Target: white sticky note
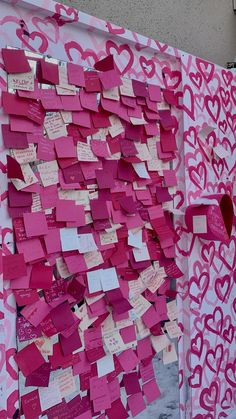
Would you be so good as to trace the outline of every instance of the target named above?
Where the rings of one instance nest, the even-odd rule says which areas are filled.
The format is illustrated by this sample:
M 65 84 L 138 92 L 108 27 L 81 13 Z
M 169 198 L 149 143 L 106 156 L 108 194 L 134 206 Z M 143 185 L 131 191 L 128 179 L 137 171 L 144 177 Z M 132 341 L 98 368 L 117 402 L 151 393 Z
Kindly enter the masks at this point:
M 106 375 L 115 370 L 114 362 L 113 357 L 111 354 L 109 354 L 104 357 L 100 359 L 97 361 L 97 365 L 98 377 L 101 377 Z
M 103 291 L 107 291 L 119 288 L 119 283 L 117 275 L 116 270 L 115 268 L 107 268 L 109 269 L 104 269 L 102 273 L 101 282 Z
M 60 403 L 61 403 L 62 399 L 61 394 L 58 383 L 56 380 L 54 380 L 50 382 L 48 387 L 40 387 L 38 388 L 39 394 L 40 403 L 42 411 L 44 411 Z
M 128 245 L 139 249 L 143 247 L 142 236 L 142 229 L 137 232 L 132 232 L 130 229 L 128 232 Z
M 140 162 L 142 163 L 132 163 L 132 165 L 135 171 L 140 178 L 146 179 L 150 179 L 150 177 L 147 170 L 146 166 L 144 162 Z
M 178 358 L 175 347 L 174 343 L 170 343 L 164 350 L 163 348 L 163 364 L 166 365 L 177 361 L 178 359 Z
M 88 287 L 91 294 L 97 292 L 102 291 L 102 286 L 101 281 L 103 270 L 104 269 L 100 269 L 89 272 L 87 272 Z
M 81 253 L 85 253 L 98 250 L 97 249 L 97 245 L 96 244 L 92 233 L 87 233 L 89 234 L 84 234 L 78 235 L 79 247 L 79 252 Z
M 61 228 L 60 230 L 60 234 L 62 249 L 62 251 L 78 250 L 79 248 L 79 243 L 77 231 L 77 228 Z
M 144 261 L 146 260 L 150 260 L 150 257 L 147 246 L 146 244 L 143 244 L 142 248 L 134 248 L 133 250 L 133 254 L 136 262 Z
M 197 216 L 193 216 L 193 233 L 197 234 L 198 233 L 207 233 L 207 220 L 206 215 L 201 215 Z

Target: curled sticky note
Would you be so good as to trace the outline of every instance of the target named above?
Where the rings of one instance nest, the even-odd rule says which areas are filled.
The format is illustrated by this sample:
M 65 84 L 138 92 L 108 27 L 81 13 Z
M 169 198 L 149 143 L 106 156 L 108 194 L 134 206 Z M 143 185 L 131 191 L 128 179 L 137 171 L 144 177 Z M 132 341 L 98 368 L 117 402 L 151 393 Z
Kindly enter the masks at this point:
M 233 220 L 233 205 L 232 200 L 230 196 L 225 194 L 226 195 L 217 194 L 219 195 L 214 195 L 208 196 L 204 198 L 204 203 L 194 204 L 196 205 L 190 205 L 186 210 L 185 216 L 185 220 L 188 230 L 199 237 L 203 239 L 217 241 L 228 241 L 230 237 L 232 228 Z

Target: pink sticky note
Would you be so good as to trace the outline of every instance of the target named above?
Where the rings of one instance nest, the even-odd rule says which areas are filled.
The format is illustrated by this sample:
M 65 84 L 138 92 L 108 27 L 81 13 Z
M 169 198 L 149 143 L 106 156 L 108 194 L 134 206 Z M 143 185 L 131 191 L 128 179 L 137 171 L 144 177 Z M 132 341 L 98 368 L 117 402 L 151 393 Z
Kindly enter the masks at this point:
M 86 86 L 85 85 L 84 70 L 82 66 L 71 63 L 67 63 L 68 80 L 70 84 L 82 87 Z
M 132 80 L 132 85 L 135 95 L 135 96 L 144 97 L 148 97 L 148 92 L 146 83 L 133 79 Z
M 30 288 L 35 289 L 40 289 L 40 288 L 44 289 L 48 289 L 52 286 L 53 269 L 51 266 L 47 266 L 41 263 L 37 263 L 33 265 L 31 275 L 30 284 Z
M 25 263 L 26 262 L 30 262 L 44 257 L 44 251 L 40 241 L 38 238 L 33 238 L 35 239 L 31 239 L 19 242 L 16 243 L 18 252 L 24 254 Z
M 93 152 L 97 157 L 101 157 L 105 158 L 110 156 L 109 150 L 108 149 L 107 142 L 105 141 L 95 140 L 91 140 L 90 142 L 91 148 Z
M 76 95 L 72 96 L 67 96 L 65 95 L 61 96 L 62 108 L 63 110 L 70 111 L 82 111 L 83 108 L 82 107 L 80 101 L 79 95 L 77 92 Z
M 73 200 L 60 200 L 60 198 L 57 202 L 56 209 L 56 220 L 59 221 L 76 221 L 78 217 L 78 212 L 80 211 L 81 213 L 81 206 L 77 206 Z
M 63 109 L 62 101 L 61 100 L 60 96 L 57 95 L 55 90 L 53 89 L 41 89 L 40 92 L 40 97 L 43 108 L 48 111 L 56 111 L 62 109 Z
M 93 400 L 97 398 L 102 397 L 104 394 L 109 393 L 108 389 L 107 380 L 107 379 L 104 375 L 104 377 L 97 378 L 99 377 L 94 377 L 90 378 L 89 382 L 90 386 L 90 396 L 91 400 Z
M 104 201 L 97 199 L 95 199 L 90 201 L 90 205 L 93 219 L 96 220 L 106 219 L 109 218 L 109 214 L 107 209 L 106 202 L 102 202 Z
M 76 149 L 74 144 L 73 137 L 62 137 L 55 140 L 55 147 L 57 155 L 57 157 L 76 157 Z
M 44 240 L 46 248 L 48 254 L 59 252 L 62 250 L 61 247 L 60 233 L 59 229 L 55 229 L 57 228 L 48 230 L 48 234 L 44 236 Z
M 45 361 L 43 357 L 37 347 L 35 343 L 32 343 L 16 353 L 18 354 L 15 355 L 15 360 L 23 375 L 26 377 L 29 375 L 38 368 L 45 363 Z
M 73 124 L 80 125 L 81 127 L 90 128 L 91 126 L 91 119 L 90 112 L 86 110 L 82 110 L 84 111 L 77 112 L 73 112 L 72 116 Z
M 148 84 L 148 88 L 149 96 L 150 100 L 156 102 L 161 102 L 161 89 L 160 87 L 156 85 Z
M 12 254 L 14 255 L 10 255 L 4 256 L 2 257 L 3 277 L 4 280 L 13 280 L 17 278 L 19 278 L 26 275 L 27 273 L 26 266 L 23 254 Z
M 99 77 L 100 79 L 104 90 L 108 90 L 121 85 L 122 83 L 120 76 L 117 70 L 113 69 L 109 70 L 108 71 L 99 73 Z
M 147 365 L 143 363 L 140 364 L 140 373 L 142 380 L 143 383 L 147 381 L 155 378 L 155 375 L 152 362 L 149 362 Z
M 41 322 L 49 313 L 51 311 L 51 307 L 46 303 L 42 300 L 39 300 L 34 303 L 26 306 L 25 306 L 21 312 L 21 313 L 33 326 L 37 327 Z
M 97 112 L 98 110 L 97 98 L 97 94 L 95 93 L 88 93 L 81 89 L 80 92 L 80 101 L 83 108 L 92 111 Z
M 46 234 L 48 233 L 48 228 L 46 220 L 45 214 L 41 212 L 37 212 L 33 213 L 29 213 L 23 214 L 24 223 L 27 237 L 33 237 Z
M 170 186 L 176 186 L 177 184 L 177 180 L 175 170 L 163 170 L 163 174 L 165 182 L 165 186 L 169 187 Z
M 38 143 L 37 157 L 39 160 L 50 161 L 55 160 L 56 158 L 56 156 L 54 148 L 54 141 L 47 138 L 41 137 Z
M 151 355 L 152 357 L 152 347 L 151 342 L 149 337 L 146 337 L 146 338 L 139 340 L 137 344 L 137 354 L 139 359 L 141 360 L 149 358 Z
M 139 392 L 139 393 L 131 395 L 128 399 L 128 404 L 129 408 L 131 411 L 132 417 L 134 417 L 140 413 L 145 410 L 146 406 L 141 392 Z
M 12 183 L 9 183 L 8 186 L 8 198 L 9 206 L 12 207 L 31 207 L 32 203 L 32 194 L 21 191 L 17 191 Z
M 124 351 L 119 355 L 118 356 L 119 363 L 120 363 L 122 367 L 125 372 L 129 372 L 133 370 L 138 364 L 139 361 L 137 357 L 132 349 L 128 349 Z
M 151 403 L 155 400 L 160 397 L 161 393 L 159 388 L 155 380 L 152 380 L 144 384 L 142 388 L 148 404 Z
M 99 71 L 106 72 L 110 71 L 117 68 L 116 67 L 116 66 L 113 55 L 111 54 L 98 61 L 94 64 L 94 68 Z
M 132 325 L 124 328 L 120 329 L 120 334 L 124 343 L 128 343 L 136 340 L 136 334 L 135 327 L 136 326 Z M 128 300 L 124 300 L 124 302 L 126 301 Z
M 0 51 L 2 52 L 2 56 L 7 73 L 26 73 L 31 71 L 31 69 L 24 51 L 25 50 L 11 49 L 4 48 Z

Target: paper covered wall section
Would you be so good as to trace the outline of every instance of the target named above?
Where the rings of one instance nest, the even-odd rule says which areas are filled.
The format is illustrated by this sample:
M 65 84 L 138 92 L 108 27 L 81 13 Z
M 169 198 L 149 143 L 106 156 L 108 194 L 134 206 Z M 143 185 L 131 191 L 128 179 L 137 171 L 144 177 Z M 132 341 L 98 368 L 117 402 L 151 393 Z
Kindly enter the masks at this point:
M 182 334 L 177 321 L 176 293 L 172 284 L 182 274 L 175 261 L 175 244 L 178 239 L 172 221 L 173 201 L 177 180 L 173 164 L 177 147 L 175 136 L 178 121 L 171 115 L 171 106 L 175 106 L 175 98 L 172 91 L 139 81 L 122 78 L 111 55 L 96 63 L 94 70 L 19 50 L 4 48 L 2 52 L 5 69 L 8 74 L 8 90 L 2 93 L 3 112 L 9 116 L 9 123 L 2 125 L 3 142 L 7 149 L 8 207 L 14 230 L 15 253 L 3 258 L 3 280 L 9 280 L 18 306 L 17 327 L 18 350 L 15 357 L 19 370 L 21 401 L 20 412 L 26 419 L 39 416 L 74 418 L 134 417 L 161 394 L 154 374 L 152 359 L 157 354 L 162 357 L 164 364 L 177 361 L 175 340 Z

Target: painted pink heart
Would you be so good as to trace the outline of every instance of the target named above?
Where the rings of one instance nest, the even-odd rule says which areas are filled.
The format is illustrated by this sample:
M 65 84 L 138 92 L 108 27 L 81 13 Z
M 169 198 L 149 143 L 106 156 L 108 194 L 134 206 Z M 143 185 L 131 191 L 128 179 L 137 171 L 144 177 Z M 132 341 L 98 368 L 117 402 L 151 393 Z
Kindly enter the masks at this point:
M 217 123 L 220 113 L 221 106 L 219 97 L 216 95 L 215 95 L 212 97 L 208 95 L 206 96 L 205 97 L 205 103 L 206 109 L 208 113 L 215 123 Z
M 236 86 L 232 86 L 231 89 L 231 96 L 235 105 L 236 105 Z
M 220 344 L 216 346 L 215 349 L 210 349 L 207 351 L 206 358 L 206 364 L 211 371 L 218 374 L 218 373 L 220 369 L 223 357 L 224 349 L 222 344 Z
M 141 55 L 139 59 L 141 67 L 145 74 L 148 78 L 152 78 L 154 76 L 155 72 L 155 64 L 152 59 L 146 59 L 146 57 L 142 56 Z
M 189 175 L 190 179 L 194 184 L 196 186 L 200 189 L 203 190 L 205 190 L 207 178 L 207 170 L 204 162 L 200 162 L 197 166 L 198 167 L 190 166 L 189 169 Z
M 208 62 L 199 58 L 196 58 L 196 64 L 205 81 L 208 83 L 213 77 L 215 68 L 214 64 Z
M 181 72 L 177 70 L 172 70 L 168 67 L 164 67 L 162 71 L 163 75 L 163 80 L 166 88 L 173 89 L 177 89 L 180 84 L 182 79 L 181 74 Z
M 76 22 L 79 20 L 78 15 L 79 11 L 74 8 L 65 6 L 61 4 L 57 3 L 55 5 L 55 11 L 56 13 L 52 16 L 57 22 L 59 26 L 62 26 L 68 23 L 71 23 Z
M 202 74 L 201 76 L 200 72 L 195 72 L 197 73 L 190 72 L 189 77 L 193 84 L 194 84 L 199 90 L 202 84 Z
M 215 243 L 213 242 L 209 242 L 211 243 L 203 244 L 203 245 L 201 249 L 201 255 L 204 261 L 208 263 L 211 267 L 215 254 Z
M 108 55 L 110 54 L 114 55 L 114 58 L 117 66 L 121 74 L 123 75 L 132 67 L 134 60 L 134 55 L 129 45 L 127 44 L 116 45 L 113 41 L 109 40 L 106 43 L 106 52 Z
M 216 146 L 217 141 L 217 137 L 215 131 L 211 132 L 206 138 L 206 142 L 208 145 L 208 146 L 212 147 L 212 148 Z
M 188 256 L 191 255 L 194 244 L 195 238 L 193 235 L 190 234 L 186 228 L 181 226 L 176 228 L 176 232 L 180 239 L 176 244 L 176 246 L 178 250 L 179 253 L 184 256 Z
M 215 281 L 215 290 L 216 294 L 221 301 L 224 302 L 228 296 L 230 289 L 231 280 L 230 275 L 225 275 L 225 276 L 221 278 L 217 278 Z
M 228 363 L 225 370 L 225 377 L 227 381 L 231 386 L 235 388 L 236 386 L 236 358 L 234 362 L 235 363 Z
M 183 370 L 179 370 L 179 389 L 181 389 L 183 385 L 184 381 L 184 375 Z
M 175 195 L 174 196 L 174 205 L 176 209 L 180 209 L 184 203 L 184 195 L 182 191 L 176 191 Z
M 219 90 L 221 98 L 224 105 L 227 107 L 229 103 L 230 99 L 230 92 L 227 90 L 226 90 L 222 87 L 221 86 Z
M 157 40 L 156 39 L 154 40 L 159 51 L 163 53 L 164 52 L 168 49 L 168 45 L 166 44 L 161 43 Z
M 220 130 L 225 134 L 227 130 L 228 125 L 226 121 L 227 120 L 221 120 L 223 121 L 219 121 L 218 125 Z
M 203 347 L 203 336 L 202 332 L 198 332 L 195 336 L 191 341 L 191 352 L 195 354 L 200 358 L 202 353 Z
M 232 391 L 229 387 L 225 392 L 224 396 L 221 401 L 221 408 L 224 409 L 229 409 L 231 407 L 233 395 Z
M 223 338 L 228 342 L 231 344 L 233 342 L 234 338 L 234 327 L 231 323 L 228 328 L 223 331 Z
M 218 179 L 220 179 L 221 178 L 224 171 L 224 166 L 225 164 L 223 159 L 217 159 L 219 160 L 213 159 L 212 160 L 212 167 L 215 174 Z
M 198 304 L 202 304 L 201 303 L 208 289 L 210 278 L 209 279 L 209 274 L 207 272 L 203 272 L 199 277 L 191 277 L 189 283 L 189 294 L 192 300 Z
M 202 381 L 202 367 L 201 365 L 197 365 L 194 369 L 192 374 L 188 379 L 189 386 L 193 388 L 197 388 L 201 387 Z
M 233 79 L 233 73 L 231 71 L 223 69 L 222 72 L 222 77 L 227 87 L 229 86 Z
M 192 90 L 190 86 L 188 85 L 184 85 L 183 92 L 183 109 L 192 120 L 195 120 L 195 116 L 194 115 L 195 111 L 194 106 L 194 95 Z
M 229 112 L 226 113 L 226 118 L 227 122 L 233 133 L 236 131 L 236 114 L 233 115 Z
M 123 34 L 125 33 L 125 29 L 122 27 L 117 26 L 107 21 L 106 24 L 106 25 L 108 29 L 109 33 L 115 34 L 116 35 Z
M 210 314 L 206 315 L 205 320 L 205 327 L 211 332 L 215 334 L 220 335 L 222 331 L 223 325 L 223 312 L 221 308 L 222 307 L 216 307 L 214 310 L 213 314 Z
M 236 297 L 233 301 L 233 306 L 232 304 L 235 314 L 236 312 Z
M 197 145 L 197 132 L 195 127 L 191 126 L 190 126 L 188 130 L 184 132 L 184 141 L 188 143 L 188 145 L 189 145 L 195 149 Z
M 203 111 L 205 105 L 204 104 L 205 95 L 202 93 L 198 93 L 200 94 L 194 94 L 194 98 L 196 105 L 200 110 L 201 111 Z
M 201 391 L 200 398 L 200 406 L 204 409 L 208 411 L 213 411 L 215 410 L 215 406 L 218 400 L 219 387 L 217 382 L 215 381 L 213 381 L 210 385 L 210 387 L 205 388 Z
M 79 56 L 76 62 L 77 63 L 81 64 L 83 60 L 84 61 L 87 61 L 87 63 L 92 59 L 94 62 L 95 64 L 98 60 L 98 58 L 94 51 L 88 49 L 84 50 L 83 49 L 81 45 L 74 41 L 69 41 L 71 42 L 65 43 L 64 47 L 68 58 L 69 58 L 69 60 L 74 62 L 72 54 L 73 54 L 73 50 L 77 51 L 79 54 Z
M 24 34 L 21 29 L 17 29 L 16 32 L 17 37 L 21 40 L 21 41 L 30 51 L 44 53 L 47 51 L 48 45 L 48 41 L 46 37 L 41 33 L 36 31 L 31 32 L 29 35 Z
M 228 244 L 224 243 L 220 243 L 219 250 L 219 257 L 224 264 L 226 268 L 230 270 L 234 269 L 236 260 L 236 241 L 235 237 L 232 237 L 229 242 Z
M 56 44 L 58 42 L 59 38 L 59 28 L 57 24 L 53 18 L 49 17 L 43 18 L 43 19 L 37 16 L 33 16 L 32 18 L 32 22 L 39 32 L 40 32 L 45 36 L 52 42 Z

